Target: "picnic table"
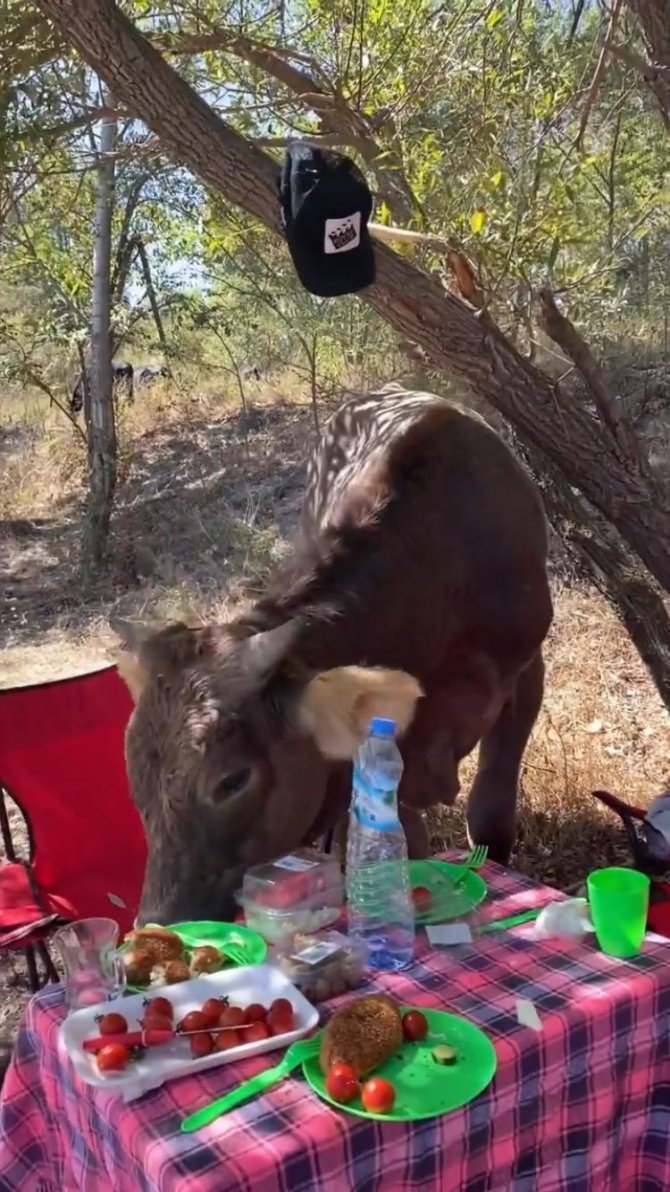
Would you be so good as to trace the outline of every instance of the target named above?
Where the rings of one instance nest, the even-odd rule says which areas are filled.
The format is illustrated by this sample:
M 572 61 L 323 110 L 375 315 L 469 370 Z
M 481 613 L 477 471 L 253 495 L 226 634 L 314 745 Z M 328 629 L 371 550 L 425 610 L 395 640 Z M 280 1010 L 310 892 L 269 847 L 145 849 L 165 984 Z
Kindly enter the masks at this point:
M 670 1186 L 670 968 L 668 944 L 646 940 L 641 956 L 619 962 L 600 954 L 592 943 L 535 940 L 528 924 L 442 950 L 430 950 L 421 932 L 416 965 L 406 974 L 377 978 L 362 991 L 385 990 L 402 1002 L 451 1010 L 479 1024 L 494 1041 L 499 1066 L 492 1085 L 468 1107 L 443 1117 L 410 1124 L 364 1120 L 333 1109 L 316 1098 L 299 1073 L 195 1134 L 180 1134 L 182 1117 L 277 1060 L 271 1055 L 221 1067 L 206 1075 L 180 1078 L 130 1104 L 81 1084 L 56 1042 L 64 1011 L 62 992 L 56 985 L 39 992 L 28 1005 L 0 1101 L 0 1190 L 17 1192 L 176 1192 L 185 1187 L 200 1192 L 314 1192 L 327 1187 L 336 1192 L 390 1192 L 436 1188 L 443 1192 L 602 1192 L 665 1192 Z M 485 915 L 499 917 L 550 901 L 557 893 L 489 863 L 483 871 L 491 892 Z M 542 1031 L 518 1025 L 516 999 L 531 999 L 541 1019 Z

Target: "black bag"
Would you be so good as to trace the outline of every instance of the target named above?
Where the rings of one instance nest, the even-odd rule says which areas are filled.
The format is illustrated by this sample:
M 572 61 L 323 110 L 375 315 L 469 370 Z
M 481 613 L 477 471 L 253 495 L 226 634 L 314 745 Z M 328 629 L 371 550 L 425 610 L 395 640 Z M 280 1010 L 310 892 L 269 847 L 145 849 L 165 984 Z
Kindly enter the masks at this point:
M 367 225 L 372 211 L 372 196 L 362 173 L 349 157 L 331 151 L 318 149 L 298 140 L 287 149 L 280 176 L 279 189 L 282 219 L 289 250 L 300 281 L 309 292 L 322 297 L 330 297 L 359 291 L 372 283 L 375 277 L 374 253 Z

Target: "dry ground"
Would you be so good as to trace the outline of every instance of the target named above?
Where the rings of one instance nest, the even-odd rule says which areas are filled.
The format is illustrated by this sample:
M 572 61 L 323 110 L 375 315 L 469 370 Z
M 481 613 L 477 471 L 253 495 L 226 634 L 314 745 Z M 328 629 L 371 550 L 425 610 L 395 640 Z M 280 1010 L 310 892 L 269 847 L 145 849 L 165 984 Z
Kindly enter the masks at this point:
M 114 527 L 113 562 L 105 575 L 85 585 L 78 571 L 77 560 L 82 514 L 82 451 L 71 430 L 39 404 L 0 398 L 0 590 L 4 595 L 0 631 L 0 686 L 25 683 L 86 669 L 111 655 L 114 643 L 106 624 L 110 612 L 156 616 L 221 616 L 244 600 L 242 579 L 260 574 L 284 548 L 299 509 L 306 443 L 313 430 L 312 410 L 301 401 L 256 387 L 248 420 L 216 392 L 195 399 L 156 390 L 144 394 L 133 410 L 121 413 L 121 483 Z M 615 617 L 597 594 L 580 588 L 557 587 L 555 623 L 548 646 L 547 695 L 525 762 L 516 867 L 563 889 L 579 884 L 593 866 L 626 855 L 618 823 L 595 805 L 589 792 L 599 785 L 645 804 L 669 783 L 668 717 L 637 655 Z M 26 994 L 25 972 L 19 960 L 0 962 L 0 1049 L 8 1047 Z M 435 846 L 464 842 L 461 804 L 434 819 Z

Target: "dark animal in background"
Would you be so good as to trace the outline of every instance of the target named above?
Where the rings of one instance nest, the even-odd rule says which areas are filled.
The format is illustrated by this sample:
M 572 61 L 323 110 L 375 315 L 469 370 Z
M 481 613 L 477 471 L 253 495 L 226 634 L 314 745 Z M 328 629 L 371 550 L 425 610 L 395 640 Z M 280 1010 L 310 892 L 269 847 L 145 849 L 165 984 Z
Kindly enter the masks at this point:
M 166 365 L 146 365 L 136 370 L 136 377 L 138 386 L 145 386 L 153 384 L 160 379 L 169 378 L 169 371 Z
M 114 362 L 112 366 L 112 383 L 114 396 L 123 395 L 129 403 L 134 400 L 134 373 L 132 364 L 125 362 Z M 85 386 L 87 382 L 86 374 L 82 372 L 79 376 L 70 397 L 70 406 L 72 413 L 77 414 L 84 408 Z
M 412 855 L 429 855 L 430 842 L 421 811 L 433 805 L 453 803 L 459 790 L 459 763 L 479 745 L 478 765 L 466 806 L 470 841 L 488 845 L 491 858 L 506 863 L 514 840 L 519 769 L 543 694 L 542 644 L 553 617 L 547 574 L 547 531 L 539 492 L 502 440 L 477 416 L 437 397 L 390 386 L 378 393 L 351 397 L 327 423 L 309 463 L 301 537 L 251 612 L 226 624 L 191 629 L 182 624 L 144 633 L 138 624 L 121 631 L 129 651 L 119 666 L 137 703 L 127 732 L 126 753 L 132 792 L 144 822 L 149 854 L 140 912 L 141 922 L 233 917 L 245 869 L 317 838 L 340 820 L 349 808 L 352 758 L 374 716 L 389 716 L 399 724 L 405 769 L 400 789 L 401 813 Z
M 245 380 L 253 380 L 260 381 L 262 375 L 260 369 L 256 366 L 251 366 L 242 370 L 242 378 Z

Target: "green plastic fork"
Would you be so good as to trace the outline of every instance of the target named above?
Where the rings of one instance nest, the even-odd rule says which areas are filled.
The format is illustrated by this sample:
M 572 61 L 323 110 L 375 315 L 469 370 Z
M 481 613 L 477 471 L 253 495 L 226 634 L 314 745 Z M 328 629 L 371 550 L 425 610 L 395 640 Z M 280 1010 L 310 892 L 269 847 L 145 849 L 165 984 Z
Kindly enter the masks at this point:
M 279 1064 L 262 1072 L 239 1085 L 235 1089 L 193 1113 L 182 1121 L 180 1130 L 187 1133 L 198 1130 L 247 1100 L 264 1091 L 290 1074 L 300 1063 L 320 1053 L 320 1036 L 298 1041 L 290 1046 Z
M 462 871 L 454 878 L 452 889 L 457 888 L 464 880 L 469 871 L 481 868 L 487 860 L 488 850 L 488 846 L 475 846 L 462 864 Z

